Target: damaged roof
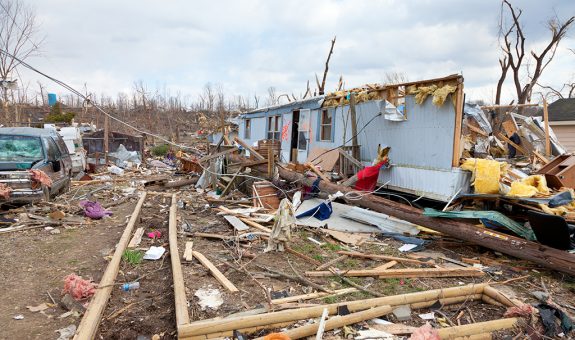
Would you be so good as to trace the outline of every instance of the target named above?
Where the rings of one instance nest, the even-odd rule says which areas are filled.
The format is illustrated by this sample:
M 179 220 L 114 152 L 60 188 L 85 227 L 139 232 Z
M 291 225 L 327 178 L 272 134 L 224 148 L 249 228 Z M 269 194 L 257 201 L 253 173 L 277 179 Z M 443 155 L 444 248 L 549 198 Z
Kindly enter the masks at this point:
M 320 108 L 325 96 L 321 95 L 305 99 L 295 101 L 284 104 L 271 106 L 262 108 L 247 112 L 242 115 L 244 117 L 248 116 L 252 118 L 281 114 L 286 112 L 290 112 L 294 110 L 301 109 L 315 109 Z

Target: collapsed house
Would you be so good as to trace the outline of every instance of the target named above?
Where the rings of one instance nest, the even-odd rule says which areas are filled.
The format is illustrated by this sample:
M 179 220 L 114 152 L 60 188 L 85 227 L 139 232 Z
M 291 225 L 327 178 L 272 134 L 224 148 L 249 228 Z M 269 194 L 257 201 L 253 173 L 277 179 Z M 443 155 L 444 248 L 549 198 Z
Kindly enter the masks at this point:
M 303 163 L 311 161 L 327 150 L 336 149 L 340 146 L 364 164 L 369 164 L 376 158 L 378 147 L 383 144 L 391 147 L 390 158 L 393 165 L 389 170 L 380 172 L 379 184 L 384 184 L 388 188 L 445 202 L 459 192 L 464 193 L 468 191 L 470 174 L 458 168 L 461 155 L 461 124 L 463 113 L 463 76 L 453 75 L 447 77 L 393 85 L 369 85 L 347 91 L 341 91 L 281 105 L 259 109 L 242 114 L 239 129 L 239 137 L 253 146 L 262 140 L 276 140 L 279 146 L 281 161 Z M 432 99 L 426 100 L 429 95 Z

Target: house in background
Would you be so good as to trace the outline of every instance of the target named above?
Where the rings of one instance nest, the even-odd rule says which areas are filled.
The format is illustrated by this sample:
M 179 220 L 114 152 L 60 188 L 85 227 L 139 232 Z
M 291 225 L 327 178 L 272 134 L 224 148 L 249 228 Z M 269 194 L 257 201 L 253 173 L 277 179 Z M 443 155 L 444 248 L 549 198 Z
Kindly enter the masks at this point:
M 552 128 L 559 141 L 569 153 L 575 153 L 575 98 L 566 98 L 564 99 L 560 99 L 552 103 L 548 106 L 549 120 L 549 124 Z
M 463 111 L 463 76 L 453 75 L 447 77 L 392 85 L 367 85 L 354 89 L 336 92 L 248 112 L 240 116 L 239 137 L 249 144 L 254 145 L 264 139 L 280 141 L 280 161 L 304 163 L 320 149 L 327 150 L 352 145 L 352 109 L 349 96 L 354 93 L 357 131 L 357 143 L 360 150 L 358 159 L 365 165 L 369 165 L 376 158 L 379 145 L 391 146 L 390 157 L 392 168 L 380 171 L 379 184 L 385 184 L 387 188 L 446 202 L 457 193 L 466 193 L 469 189 L 470 173 L 459 169 L 459 162 L 462 152 L 461 137 L 461 126 Z

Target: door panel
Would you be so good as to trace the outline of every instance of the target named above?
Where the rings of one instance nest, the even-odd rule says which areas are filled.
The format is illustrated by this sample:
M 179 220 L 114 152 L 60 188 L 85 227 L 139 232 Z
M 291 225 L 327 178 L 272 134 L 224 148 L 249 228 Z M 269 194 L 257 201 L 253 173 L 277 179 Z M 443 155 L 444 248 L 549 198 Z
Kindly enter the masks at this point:
M 292 119 L 292 112 L 283 114 L 282 124 L 281 131 L 281 154 L 280 152 L 281 157 L 280 161 L 288 163 L 290 160 L 291 133 Z
M 310 120 L 311 113 L 309 109 L 301 109 L 300 112 L 298 134 L 298 145 L 297 143 L 298 150 L 298 154 L 297 161 L 300 163 L 304 163 L 306 160 L 308 155 L 310 138 L 311 134 L 311 118 Z

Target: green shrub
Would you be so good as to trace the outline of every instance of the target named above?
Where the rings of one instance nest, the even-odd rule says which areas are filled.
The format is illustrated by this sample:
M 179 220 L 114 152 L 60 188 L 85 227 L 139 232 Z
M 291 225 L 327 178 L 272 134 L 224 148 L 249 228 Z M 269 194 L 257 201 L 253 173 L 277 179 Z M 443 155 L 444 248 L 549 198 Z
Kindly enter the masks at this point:
M 151 151 L 152 155 L 157 156 L 164 156 L 168 153 L 169 149 L 169 145 L 167 144 L 162 144 L 164 145 L 159 145 L 152 148 Z

